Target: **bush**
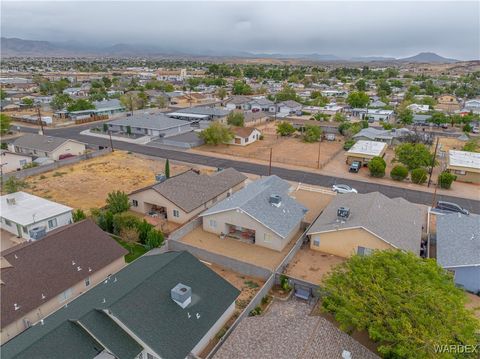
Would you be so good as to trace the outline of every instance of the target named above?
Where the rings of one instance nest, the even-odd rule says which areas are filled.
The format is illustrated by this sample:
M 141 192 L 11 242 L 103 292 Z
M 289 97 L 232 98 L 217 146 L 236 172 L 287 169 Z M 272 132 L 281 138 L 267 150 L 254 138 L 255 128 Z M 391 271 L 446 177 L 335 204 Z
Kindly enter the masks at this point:
M 318 142 L 321 137 L 322 132 L 321 128 L 317 126 L 307 125 L 303 134 L 303 137 L 304 141 L 309 143 Z
M 113 219 L 112 223 L 113 227 L 113 233 L 119 236 L 123 229 L 134 229 L 136 232 L 140 223 L 141 223 L 138 217 L 130 213 L 124 212 L 120 213 L 117 213 L 113 215 Z
M 294 126 L 290 123 L 286 121 L 280 122 L 282 123 L 277 124 L 277 127 L 276 132 L 281 136 L 288 136 L 294 133 L 295 131 L 295 130 Z
M 23 190 L 23 189 L 28 187 L 28 183 L 25 181 L 12 176 L 4 183 L 3 187 L 3 191 L 7 193 L 14 193 Z
M 239 127 L 243 127 L 244 125 L 244 114 L 241 112 L 230 112 L 228 116 L 227 117 L 227 123 L 230 125 Z
M 287 276 L 283 275 L 281 275 L 280 278 L 280 285 L 282 289 L 288 292 L 292 289 L 292 288 L 289 283 L 289 278 Z
M 386 164 L 385 160 L 381 157 L 376 156 L 378 157 L 374 157 L 368 162 L 368 167 L 370 171 L 370 175 L 373 177 L 378 177 L 376 178 L 384 177 L 385 174 Z
M 138 238 L 141 243 L 145 244 L 147 240 L 148 234 L 154 227 L 153 225 L 149 223 L 144 219 L 143 220 L 138 222 L 137 225 L 136 229 L 138 233 Z
M 114 191 L 109 193 L 108 192 L 107 200 L 106 198 L 107 208 L 113 213 L 111 214 L 115 214 L 127 211 L 130 207 L 129 199 L 127 194 L 121 191 Z
M 353 139 L 350 139 L 346 140 L 344 144 L 343 149 L 347 151 L 354 145 L 356 141 Z
M 163 233 L 155 229 L 151 229 L 148 233 L 146 241 L 146 246 L 149 250 L 160 246 L 163 244 L 164 238 Z
M 391 178 L 397 181 L 403 181 L 408 175 L 408 168 L 404 166 L 400 165 L 398 165 L 393 168 L 392 169 L 390 173 Z
M 232 131 L 226 126 L 222 124 L 217 122 L 213 122 L 209 127 L 200 132 L 199 136 L 206 144 L 211 145 L 217 145 L 230 142 L 234 137 Z
M 471 125 L 469 124 L 465 124 L 462 129 L 462 131 L 468 133 L 472 132 L 472 130 L 473 130 Z
M 446 189 L 450 189 L 451 187 L 452 182 L 457 178 L 456 176 L 448 172 L 444 171 L 438 177 L 438 182 L 441 188 Z
M 261 315 L 262 311 L 262 310 L 260 306 L 258 306 L 256 307 L 250 311 L 249 316 L 254 316 Z
M 418 184 L 422 184 L 426 182 L 427 178 L 427 171 L 423 168 L 416 168 L 411 171 L 411 176 L 412 182 Z
M 82 209 L 78 209 L 72 212 L 72 218 L 74 222 L 78 222 L 82 220 L 86 219 L 86 215 L 84 211 Z

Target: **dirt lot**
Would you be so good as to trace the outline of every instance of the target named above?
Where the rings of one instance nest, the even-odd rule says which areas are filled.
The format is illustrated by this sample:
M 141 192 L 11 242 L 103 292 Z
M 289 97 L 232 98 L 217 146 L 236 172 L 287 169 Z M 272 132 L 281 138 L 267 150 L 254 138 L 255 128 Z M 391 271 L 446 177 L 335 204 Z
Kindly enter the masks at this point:
M 293 192 L 291 196 L 304 206 L 309 209 L 305 217 L 305 222 L 312 223 L 330 202 L 334 198 L 335 194 L 334 191 L 330 194 L 325 193 L 316 191 L 321 187 L 309 186 L 302 186 L 301 188 Z M 306 189 L 308 188 L 312 190 Z
M 114 190 L 120 190 L 128 193 L 136 189 L 154 184 L 155 174 L 164 172 L 164 161 L 151 159 L 146 157 L 121 151 L 115 151 L 114 153 L 80 162 L 74 165 L 62 167 L 56 170 L 28 178 L 26 182 L 30 185 L 25 191 L 75 208 L 87 209 L 104 206 L 107 194 Z M 185 171 L 189 167 L 170 164 L 170 170 L 172 175 Z
M 275 125 L 271 123 L 257 127 L 263 132 L 264 139 L 255 142 L 247 146 L 225 145 L 211 146 L 206 144 L 190 151 L 197 152 L 209 152 L 265 161 L 269 161 L 270 155 L 270 149 L 272 149 L 272 162 L 288 164 L 314 168 L 318 168 L 318 163 L 319 143 L 304 143 L 301 138 L 289 137 L 280 137 L 275 134 Z M 336 142 L 323 140 L 320 144 L 320 167 L 326 164 L 343 146 L 343 140 L 337 138 Z
M 346 260 L 340 257 L 312 250 L 305 244 L 297 253 L 286 269 L 286 274 L 293 277 L 312 283 L 317 284 L 321 282 L 325 274 L 329 272 L 333 266 L 341 263 Z
M 216 253 L 265 268 L 272 270 L 276 268 L 291 249 L 295 242 L 301 235 L 300 231 L 296 234 L 287 246 L 280 252 L 252 244 L 246 243 L 230 238 L 221 239 L 218 235 L 203 231 L 202 227 L 199 227 L 194 230 L 182 238 L 181 241 L 206 250 L 211 252 Z

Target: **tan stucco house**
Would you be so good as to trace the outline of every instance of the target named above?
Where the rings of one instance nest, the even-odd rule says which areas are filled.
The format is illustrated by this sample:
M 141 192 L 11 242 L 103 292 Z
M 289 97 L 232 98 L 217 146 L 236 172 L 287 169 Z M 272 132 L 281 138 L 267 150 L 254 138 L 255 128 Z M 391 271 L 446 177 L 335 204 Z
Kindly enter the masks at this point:
M 374 157 L 384 157 L 387 147 L 387 143 L 378 141 L 358 140 L 345 154 L 347 158 L 345 163 L 350 164 L 355 161 L 359 161 L 362 165 L 366 165 Z
M 232 130 L 234 137 L 230 142 L 230 144 L 242 146 L 246 146 L 251 144 L 255 142 L 260 139 L 261 133 L 258 129 L 251 127 L 234 127 Z
M 86 145 L 78 141 L 74 140 L 57 137 L 34 134 L 26 134 L 17 139 L 9 146 L 9 150 L 16 153 L 31 155 L 37 157 L 47 157 L 56 161 L 63 157 L 71 155 L 75 156 L 84 154 L 86 150 Z
M 129 198 L 131 203 L 131 210 L 144 214 L 149 213 L 154 216 L 162 217 L 171 222 L 182 224 L 197 216 L 201 212 L 234 193 L 242 188 L 247 177 L 233 168 L 229 168 L 210 175 L 204 174 L 200 174 L 193 170 L 189 170 L 185 172 L 148 187 L 140 189 L 129 194 Z
M 85 292 L 122 268 L 125 264 L 124 257 L 128 252 L 90 220 L 85 220 L 61 228 L 48 234 L 40 240 L 21 244 L 0 252 L 1 340 L 2 345 L 55 311 L 69 303 L 72 299 Z
M 307 233 L 310 239 L 310 249 L 346 258 L 354 254 L 367 255 L 373 250 L 399 249 L 412 252 L 420 255 L 423 220 L 421 208 L 401 198 L 391 199 L 378 192 L 373 192 L 366 194 L 347 194 L 337 195 L 329 204 L 313 224 Z
M 230 237 L 249 243 L 275 250 L 280 251 L 294 238 L 303 227 L 303 220 L 307 209 L 290 197 L 289 192 L 290 184 L 276 176 L 268 176 L 251 183 L 241 190 L 211 208 L 200 215 L 203 221 L 203 229 L 208 232 Z
M 448 150 L 447 166 L 447 170 L 451 173 L 457 175 L 456 181 L 475 183 L 477 184 L 480 183 L 480 153 L 463 151 L 455 150 Z

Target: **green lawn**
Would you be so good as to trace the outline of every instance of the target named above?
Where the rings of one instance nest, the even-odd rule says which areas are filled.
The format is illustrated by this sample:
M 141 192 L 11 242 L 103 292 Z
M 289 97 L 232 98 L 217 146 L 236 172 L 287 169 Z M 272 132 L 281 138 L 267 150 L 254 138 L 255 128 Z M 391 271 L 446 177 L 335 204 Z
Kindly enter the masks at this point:
M 129 263 L 146 253 L 148 250 L 143 246 L 139 244 L 129 243 L 122 241 L 115 237 L 113 237 L 116 241 L 126 249 L 130 252 L 125 256 L 125 260 L 128 264 Z

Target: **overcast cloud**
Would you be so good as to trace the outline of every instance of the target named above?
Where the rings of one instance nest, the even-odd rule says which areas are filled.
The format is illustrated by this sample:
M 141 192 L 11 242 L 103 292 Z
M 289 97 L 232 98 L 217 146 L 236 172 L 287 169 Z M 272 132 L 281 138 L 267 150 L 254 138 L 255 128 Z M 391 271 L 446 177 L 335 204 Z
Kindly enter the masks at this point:
M 205 53 L 210 51 L 229 54 L 237 50 L 258 53 L 308 53 L 333 54 L 344 57 L 355 56 L 384 56 L 403 57 L 426 51 L 435 52 L 442 56 L 460 59 L 480 59 L 480 2 L 438 1 L 410 2 L 403 1 L 349 2 L 129 2 L 49 2 L 1 1 L 1 36 L 37 40 L 60 41 L 72 41 L 103 46 L 121 43 L 158 46 L 162 48 L 188 52 Z

